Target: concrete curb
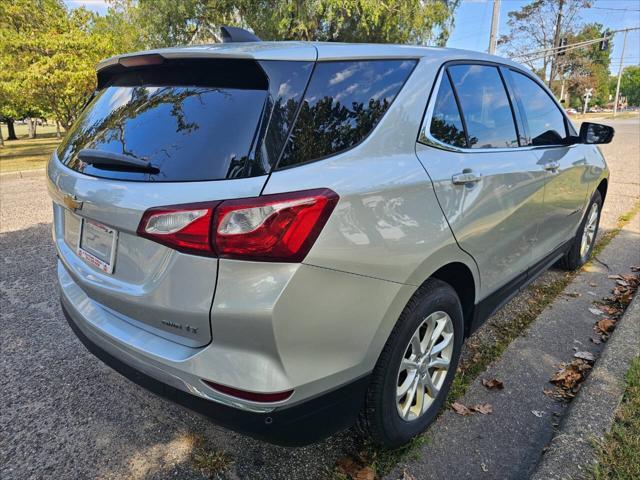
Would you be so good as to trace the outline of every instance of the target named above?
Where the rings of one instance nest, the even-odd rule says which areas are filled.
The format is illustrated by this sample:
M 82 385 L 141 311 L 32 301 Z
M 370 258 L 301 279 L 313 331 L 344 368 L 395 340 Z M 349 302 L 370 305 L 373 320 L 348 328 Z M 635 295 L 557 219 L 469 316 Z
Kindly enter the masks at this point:
M 595 452 L 594 444 L 597 440 L 601 440 L 610 429 L 624 392 L 624 376 L 634 358 L 640 354 L 640 295 L 636 294 L 633 300 L 620 320 L 613 334 L 606 344 L 605 350 L 597 361 L 594 368 L 571 405 L 570 410 L 539 464 L 535 473 L 531 478 L 535 480 L 558 480 L 582 478 L 589 476 L 589 468 L 595 461 Z
M 0 180 L 16 179 L 25 178 L 32 178 L 44 175 L 46 170 L 47 169 L 41 168 L 37 169 L 22 171 L 4 172 L 0 173 Z

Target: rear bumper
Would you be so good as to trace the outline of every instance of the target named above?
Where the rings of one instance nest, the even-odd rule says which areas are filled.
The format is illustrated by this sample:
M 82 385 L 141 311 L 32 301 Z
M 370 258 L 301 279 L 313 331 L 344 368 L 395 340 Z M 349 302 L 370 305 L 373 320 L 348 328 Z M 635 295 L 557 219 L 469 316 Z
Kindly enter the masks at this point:
M 148 375 L 112 355 L 87 336 L 66 309 L 63 301 L 61 305 L 67 321 L 74 332 L 88 350 L 106 364 L 130 380 L 154 393 L 208 417 L 219 425 L 264 441 L 285 446 L 301 446 L 316 442 L 354 423 L 359 412 L 362 408 L 370 376 L 365 376 L 322 395 L 295 405 L 263 413 L 245 411 L 192 395 Z

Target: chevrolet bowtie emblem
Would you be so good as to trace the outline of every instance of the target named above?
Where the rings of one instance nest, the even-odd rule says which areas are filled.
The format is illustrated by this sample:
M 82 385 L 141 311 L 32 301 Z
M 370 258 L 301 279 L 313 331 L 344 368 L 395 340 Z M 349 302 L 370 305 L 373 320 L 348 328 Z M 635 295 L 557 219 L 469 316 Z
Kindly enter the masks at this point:
M 63 202 L 65 206 L 72 210 L 81 210 L 83 205 L 83 202 L 78 200 L 77 199 L 74 195 L 65 195 L 63 198 Z

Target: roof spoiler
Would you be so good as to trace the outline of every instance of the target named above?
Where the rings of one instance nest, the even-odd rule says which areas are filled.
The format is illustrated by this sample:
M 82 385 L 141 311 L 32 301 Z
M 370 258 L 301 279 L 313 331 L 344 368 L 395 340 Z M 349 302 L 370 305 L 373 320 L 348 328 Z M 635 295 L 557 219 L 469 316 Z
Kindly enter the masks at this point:
M 261 41 L 260 38 L 255 35 L 247 30 L 239 27 L 222 26 L 220 29 L 223 43 L 251 42 L 257 42 Z

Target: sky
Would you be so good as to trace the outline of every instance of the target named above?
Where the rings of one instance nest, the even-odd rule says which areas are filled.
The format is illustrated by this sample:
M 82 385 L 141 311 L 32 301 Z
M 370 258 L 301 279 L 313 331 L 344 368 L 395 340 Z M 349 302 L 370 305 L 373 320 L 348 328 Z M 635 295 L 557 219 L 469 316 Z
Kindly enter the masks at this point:
M 488 46 L 493 4 L 493 0 L 463 0 L 455 15 L 455 27 L 447 45 L 448 47 L 486 51 Z M 580 16 L 585 23 L 597 22 L 612 30 L 617 30 L 627 28 L 640 27 L 640 0 L 595 0 L 591 8 L 583 11 Z M 640 64 L 640 29 L 628 33 L 624 62 L 624 66 Z M 499 35 L 508 31 L 506 23 L 508 19 L 508 12 L 519 9 L 531 0 L 502 0 L 500 12 Z M 65 0 L 66 4 L 72 8 L 83 6 L 98 13 L 104 14 L 107 10 L 107 4 L 105 0 Z M 619 33 L 614 37 L 612 54 L 611 73 L 618 74 L 623 41 L 623 34 Z

